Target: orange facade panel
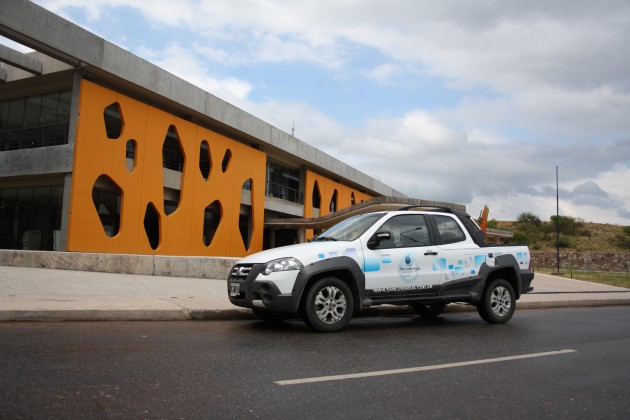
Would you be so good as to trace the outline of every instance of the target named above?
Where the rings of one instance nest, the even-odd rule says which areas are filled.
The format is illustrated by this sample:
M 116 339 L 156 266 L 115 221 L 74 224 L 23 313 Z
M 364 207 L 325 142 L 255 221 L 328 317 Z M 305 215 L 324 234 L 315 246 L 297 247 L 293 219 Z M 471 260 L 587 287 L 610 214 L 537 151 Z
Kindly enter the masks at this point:
M 127 253 L 173 255 L 240 256 L 261 250 L 264 224 L 264 195 L 266 154 L 204 128 L 90 82 L 82 80 L 79 110 L 80 114 L 76 137 L 68 241 L 68 250 L 86 252 Z M 181 150 L 181 172 L 164 169 L 164 146 L 168 132 Z M 111 192 L 118 197 L 119 208 L 99 206 L 95 194 Z M 107 129 L 107 110 L 114 110 L 114 120 L 121 124 L 117 130 Z M 212 221 L 212 240 L 208 241 L 208 221 L 205 217 L 210 206 L 214 208 L 215 217 Z M 102 221 L 103 214 L 119 213 L 116 226 L 108 226 Z M 168 209 L 164 201 L 167 189 L 177 197 Z M 241 211 L 242 204 L 251 205 L 251 215 L 242 220 Z M 202 170 L 201 155 L 207 153 L 206 173 Z M 153 238 L 148 235 L 148 225 L 158 228 Z M 179 188 L 167 185 L 174 176 Z
M 331 210 L 337 211 L 368 200 L 372 198 L 371 196 L 315 173 L 307 170 L 305 174 L 304 205 L 304 218 L 314 217 L 316 208 L 319 210 L 319 216 L 324 216 L 331 213 Z M 311 238 L 313 234 L 312 230 L 307 230 L 307 238 Z M 319 198 L 319 207 L 315 207 L 314 198 Z

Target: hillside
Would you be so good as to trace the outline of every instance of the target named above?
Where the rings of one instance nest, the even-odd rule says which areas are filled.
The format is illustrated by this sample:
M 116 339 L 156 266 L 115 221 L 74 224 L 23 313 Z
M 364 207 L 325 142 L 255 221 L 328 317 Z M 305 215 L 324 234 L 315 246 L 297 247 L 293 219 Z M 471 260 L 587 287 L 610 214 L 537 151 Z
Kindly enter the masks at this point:
M 571 234 L 561 234 L 561 252 L 594 252 L 613 253 L 626 252 L 630 254 L 630 248 L 626 247 L 620 247 L 618 238 L 624 235 L 624 227 L 616 225 L 585 222 L 580 222 L 579 224 Z M 528 245 L 532 251 L 556 252 L 556 233 L 555 226 L 548 222 L 544 222 L 539 226 L 533 229 L 524 237 L 529 239 Z M 511 231 L 515 233 L 515 238 L 519 239 L 525 234 L 519 227 L 516 221 L 500 221 L 492 220 L 488 226 L 498 229 Z

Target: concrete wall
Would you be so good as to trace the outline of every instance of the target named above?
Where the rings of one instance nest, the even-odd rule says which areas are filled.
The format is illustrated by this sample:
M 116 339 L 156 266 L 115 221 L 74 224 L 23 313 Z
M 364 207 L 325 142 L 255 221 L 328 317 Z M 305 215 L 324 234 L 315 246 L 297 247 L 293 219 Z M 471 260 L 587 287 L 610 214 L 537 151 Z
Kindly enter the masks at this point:
M 226 279 L 232 266 L 239 258 L 217 257 L 181 257 L 120 254 L 107 254 L 41 251 L 0 250 L 0 265 L 7 266 L 56 269 L 133 274 L 195 278 Z

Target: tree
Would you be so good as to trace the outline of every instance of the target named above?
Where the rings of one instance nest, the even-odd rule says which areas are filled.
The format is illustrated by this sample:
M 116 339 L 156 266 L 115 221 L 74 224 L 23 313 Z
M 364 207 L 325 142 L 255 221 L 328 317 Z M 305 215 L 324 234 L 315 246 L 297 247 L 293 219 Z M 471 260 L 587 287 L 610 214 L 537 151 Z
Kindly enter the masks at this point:
M 560 232 L 569 235 L 575 234 L 578 229 L 584 225 L 582 219 L 577 219 L 571 216 L 556 216 L 554 215 L 550 217 L 550 220 L 555 227 L 558 219 L 559 223 Z
M 541 224 L 540 218 L 531 212 L 523 212 L 518 215 L 517 220 L 517 224 L 519 228 L 527 235 L 534 231 L 538 229 Z

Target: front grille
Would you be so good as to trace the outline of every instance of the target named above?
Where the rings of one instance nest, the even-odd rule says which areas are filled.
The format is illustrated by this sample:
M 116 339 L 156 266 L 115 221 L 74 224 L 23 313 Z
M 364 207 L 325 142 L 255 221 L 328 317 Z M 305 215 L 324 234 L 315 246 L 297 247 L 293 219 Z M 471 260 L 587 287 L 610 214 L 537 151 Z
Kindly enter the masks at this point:
M 245 281 L 249 275 L 251 271 L 252 267 L 252 265 L 237 265 L 235 266 L 234 266 L 230 274 L 230 279 L 233 280 L 238 280 Z

